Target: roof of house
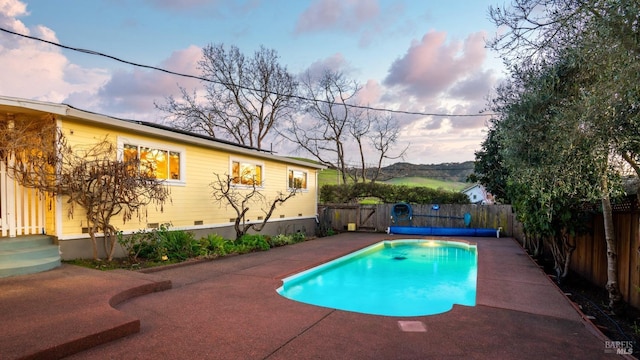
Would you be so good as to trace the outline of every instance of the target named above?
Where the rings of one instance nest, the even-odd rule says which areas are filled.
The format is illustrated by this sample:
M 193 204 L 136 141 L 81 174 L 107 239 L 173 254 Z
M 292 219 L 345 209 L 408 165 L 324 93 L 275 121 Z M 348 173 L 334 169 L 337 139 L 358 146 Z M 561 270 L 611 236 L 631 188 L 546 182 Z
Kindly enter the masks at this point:
M 477 187 L 481 189 L 485 188 L 479 183 L 476 183 L 472 185 L 467 187 L 462 190 L 460 191 L 464 193 L 465 193 Z
M 155 123 L 117 118 L 79 109 L 70 105 L 4 96 L 0 96 L 0 106 L 14 108 L 16 112 L 44 112 L 63 116 L 106 127 L 112 127 L 135 131 L 142 134 L 154 136 L 220 150 L 230 151 L 236 153 L 318 169 L 324 169 L 326 166 L 312 162 L 276 155 L 269 151 L 227 141 L 196 133 L 186 131 Z

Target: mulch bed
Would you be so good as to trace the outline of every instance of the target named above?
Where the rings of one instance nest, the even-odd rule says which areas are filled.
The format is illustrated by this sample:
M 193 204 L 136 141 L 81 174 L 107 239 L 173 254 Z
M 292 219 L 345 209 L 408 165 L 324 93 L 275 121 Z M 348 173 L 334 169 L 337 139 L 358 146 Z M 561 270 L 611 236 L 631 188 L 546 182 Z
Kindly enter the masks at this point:
M 622 313 L 613 314 L 609 309 L 608 305 L 609 301 L 606 289 L 595 285 L 575 273 L 571 273 L 559 286 L 569 299 L 574 302 L 586 317 L 608 338 L 613 341 L 629 341 L 633 342 L 633 356 L 640 359 L 640 310 L 627 305 Z M 550 270 L 548 266 L 545 266 L 545 271 L 551 278 L 555 280 L 555 274 Z

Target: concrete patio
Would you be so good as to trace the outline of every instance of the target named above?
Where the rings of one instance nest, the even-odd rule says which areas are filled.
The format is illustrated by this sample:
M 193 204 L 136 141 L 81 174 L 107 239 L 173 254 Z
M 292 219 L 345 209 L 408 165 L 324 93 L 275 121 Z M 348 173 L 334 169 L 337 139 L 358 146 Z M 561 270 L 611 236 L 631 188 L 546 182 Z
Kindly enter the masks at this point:
M 284 277 L 393 236 L 351 232 L 260 252 L 162 269 L 149 273 L 118 270 L 106 272 L 67 265 L 48 272 L 0 279 L 0 359 L 191 359 L 425 359 L 429 358 L 526 359 L 611 358 L 616 355 L 605 353 L 605 339 L 576 309 L 512 238 L 463 238 L 478 244 L 478 274 L 477 303 L 475 307 L 456 306 L 449 312 L 437 315 L 405 318 L 368 315 L 308 305 L 286 299 L 275 293 Z

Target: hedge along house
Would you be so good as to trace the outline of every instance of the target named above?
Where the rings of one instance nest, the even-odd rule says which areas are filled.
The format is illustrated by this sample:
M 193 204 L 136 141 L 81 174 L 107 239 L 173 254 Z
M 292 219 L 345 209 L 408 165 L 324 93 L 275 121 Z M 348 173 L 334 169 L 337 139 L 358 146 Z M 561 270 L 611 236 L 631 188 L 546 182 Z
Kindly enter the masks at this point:
M 118 119 L 77 109 L 68 105 L 5 97 L 0 96 L 0 121 L 5 123 L 27 119 L 35 121 L 53 118 L 57 128 L 71 146 L 91 145 L 106 139 L 117 146 L 117 152 L 119 157 L 138 156 L 154 162 L 155 175 L 170 189 L 170 201 L 165 203 L 162 210 L 153 205 L 146 206 L 143 216 L 125 222 L 117 216 L 111 223 L 125 234 L 169 224 L 170 228 L 191 231 L 198 236 L 215 233 L 228 238 L 235 238 L 233 226 L 237 214 L 231 207 L 213 200 L 211 183 L 216 180 L 216 175 L 233 177 L 236 189 L 252 188 L 238 172 L 250 173 L 262 195 L 269 200 L 276 197 L 279 192 L 286 193 L 297 187 L 296 195 L 278 206 L 261 233 L 270 235 L 303 231 L 309 235 L 315 230 L 317 210 L 317 173 L 325 166 L 276 155 L 272 153 L 150 123 Z M 24 188 L 8 174 L 6 164 L 2 162 L 0 172 L 0 242 L 13 237 L 12 242 L 17 242 L 31 234 L 45 234 L 53 238 L 58 245 L 63 259 L 91 258 L 92 248 L 87 231 L 87 221 L 81 207 L 71 209 L 63 197 L 38 194 L 32 189 Z M 265 215 L 262 207 L 257 203 L 246 215 L 247 222 L 261 223 Z

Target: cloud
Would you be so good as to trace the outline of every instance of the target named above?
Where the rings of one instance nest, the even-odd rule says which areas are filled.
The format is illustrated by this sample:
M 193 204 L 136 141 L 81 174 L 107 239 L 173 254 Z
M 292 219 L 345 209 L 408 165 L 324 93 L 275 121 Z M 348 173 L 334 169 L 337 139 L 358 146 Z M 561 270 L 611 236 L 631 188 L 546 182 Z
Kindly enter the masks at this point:
M 318 60 L 312 63 L 307 69 L 304 73 L 309 73 L 313 79 L 323 74 L 327 70 L 329 70 L 338 72 L 351 71 L 350 65 L 345 58 L 341 53 L 337 53 L 324 59 Z
M 484 46 L 484 33 L 480 32 L 469 35 L 464 42 L 456 41 L 447 42 L 447 33 L 431 31 L 424 35 L 420 41 L 412 44 L 405 55 L 394 61 L 390 68 L 389 72 L 383 83 L 388 86 L 395 86 L 401 88 L 404 92 L 420 98 L 433 97 L 448 90 L 458 82 L 480 70 L 486 57 L 486 50 Z
M 370 21 L 378 16 L 380 11 L 379 6 L 376 0 L 315 0 L 311 4 L 300 16 L 295 27 L 295 33 L 301 33 L 337 29 L 353 32 L 358 30 Z
M 27 9 L 27 5 L 21 1 L 15 0 L 0 0 L 0 19 L 5 18 L 3 17 L 9 18 L 13 18 L 21 16 L 28 15 Z
M 0 69 L 2 69 L 2 82 L 0 82 L 0 94 L 7 96 L 37 99 L 42 101 L 63 102 L 70 93 L 87 91 L 95 93 L 96 88 L 108 79 L 108 74 L 103 69 L 82 69 L 70 62 L 58 47 L 34 40 L 24 38 L 14 35 L 2 33 L 0 37 Z M 0 25 L 17 33 L 32 36 L 56 43 L 58 42 L 55 32 L 46 26 L 40 25 L 30 28 L 17 18 L 29 15 L 25 3 L 17 0 L 0 0 Z
M 380 101 L 384 90 L 379 83 L 375 80 L 368 80 L 361 88 L 357 95 L 357 102 L 364 105 L 368 106 L 372 104 L 378 104 Z
M 260 4 L 261 0 L 230 1 L 218 0 L 182 0 L 178 1 L 174 0 L 144 0 L 153 7 L 160 10 L 172 12 L 177 12 L 188 13 L 192 16 L 222 18 L 243 15 L 256 9 Z M 113 1 L 127 1 L 125 0 L 110 0 Z
M 211 0 L 182 0 L 178 1 L 172 0 L 145 0 L 150 4 L 159 8 L 162 8 L 170 10 L 179 10 L 190 9 L 194 8 L 203 7 L 211 2 Z
M 121 117 L 134 117 L 139 120 L 152 120 L 156 111 L 154 102 L 163 103 L 166 96 L 178 94 L 178 86 L 184 87 L 189 91 L 201 85 L 199 80 L 186 77 L 180 77 L 154 70 L 134 68 L 129 70 L 121 70 L 114 72 L 112 78 L 98 90 L 98 95 L 101 100 L 101 111 Z M 178 73 L 199 76 L 196 63 L 202 58 L 202 49 L 193 45 L 185 49 L 173 52 L 170 57 L 162 62 L 158 67 Z

